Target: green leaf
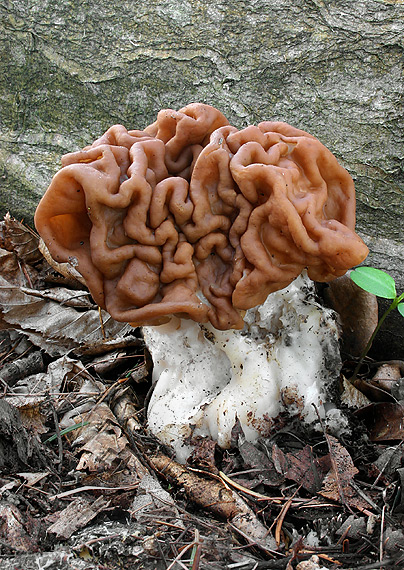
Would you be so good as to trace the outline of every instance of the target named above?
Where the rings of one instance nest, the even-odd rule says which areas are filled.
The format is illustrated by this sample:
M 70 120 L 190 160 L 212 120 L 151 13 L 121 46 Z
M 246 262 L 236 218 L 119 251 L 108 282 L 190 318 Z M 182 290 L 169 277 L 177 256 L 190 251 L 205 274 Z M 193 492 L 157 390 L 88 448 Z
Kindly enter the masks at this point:
M 370 267 L 359 267 L 350 274 L 351 279 L 361 288 L 380 297 L 388 299 L 396 299 L 396 288 L 394 279 L 387 273 L 378 269 Z
M 397 307 L 398 310 L 403 317 L 404 317 L 404 302 L 402 303 L 400 303 Z

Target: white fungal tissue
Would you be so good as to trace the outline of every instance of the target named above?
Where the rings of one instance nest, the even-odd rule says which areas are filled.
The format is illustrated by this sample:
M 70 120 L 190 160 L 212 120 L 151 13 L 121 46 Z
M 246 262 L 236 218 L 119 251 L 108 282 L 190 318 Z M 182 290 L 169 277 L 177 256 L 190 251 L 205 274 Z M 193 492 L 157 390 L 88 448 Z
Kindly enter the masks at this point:
M 191 452 L 193 436 L 206 436 L 216 440 L 221 448 L 229 447 L 232 429 L 238 419 L 248 442 L 271 435 L 275 418 L 281 413 L 291 416 L 298 416 L 307 423 L 315 423 L 318 419 L 317 410 L 324 419 L 331 390 L 336 384 L 341 364 L 338 341 L 338 330 L 333 312 L 316 303 L 313 283 L 305 276 L 301 276 L 286 288 L 271 294 L 263 304 L 247 311 L 244 319 L 246 324 L 243 330 L 218 331 L 210 325 L 201 325 L 189 320 L 174 318 L 167 325 L 143 327 L 144 339 L 154 362 L 153 377 L 155 385 L 148 409 L 148 424 L 151 431 L 164 443 L 173 447 L 179 461 L 184 462 Z

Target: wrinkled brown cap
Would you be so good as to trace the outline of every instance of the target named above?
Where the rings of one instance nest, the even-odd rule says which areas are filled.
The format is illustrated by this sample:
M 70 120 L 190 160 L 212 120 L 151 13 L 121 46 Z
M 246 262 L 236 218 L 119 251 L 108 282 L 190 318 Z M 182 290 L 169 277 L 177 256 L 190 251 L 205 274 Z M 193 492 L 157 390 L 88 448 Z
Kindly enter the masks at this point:
M 36 226 L 56 262 L 71 262 L 84 277 L 95 300 L 117 320 L 139 325 L 163 323 L 173 314 L 203 323 L 209 321 L 218 329 L 243 328 L 242 312 L 263 302 L 270 293 L 286 286 L 306 268 L 311 279 L 328 282 L 364 260 L 369 250 L 355 232 L 355 194 L 353 180 L 328 149 L 310 135 L 281 122 L 264 122 L 239 131 L 217 110 L 207 105 L 194 103 L 178 111 L 162 109 L 154 123 L 142 131 L 128 130 L 116 124 L 90 146 L 62 157 L 62 166 L 38 206 L 35 217 Z

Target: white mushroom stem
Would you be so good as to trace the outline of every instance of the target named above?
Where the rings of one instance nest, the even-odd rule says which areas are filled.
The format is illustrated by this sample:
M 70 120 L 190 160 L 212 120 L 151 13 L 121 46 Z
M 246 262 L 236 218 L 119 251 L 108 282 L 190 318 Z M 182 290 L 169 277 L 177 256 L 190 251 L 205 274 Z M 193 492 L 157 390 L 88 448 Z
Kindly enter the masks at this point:
M 321 307 L 315 300 L 313 283 L 306 276 L 301 276 L 288 287 L 269 296 L 265 303 L 246 312 L 244 331 L 219 331 L 212 327 L 181 319 L 172 319 L 168 324 L 157 327 L 143 327 L 143 334 L 154 363 L 153 375 L 155 386 L 148 410 L 148 424 L 151 431 L 163 442 L 173 447 L 179 461 L 185 461 L 192 450 L 190 436 L 207 436 L 216 440 L 222 448 L 229 447 L 232 429 L 238 419 L 247 440 L 252 441 L 270 434 L 274 419 L 283 411 L 292 416 L 298 416 L 308 423 L 317 422 L 317 410 L 325 417 L 325 405 L 329 398 L 330 388 L 337 380 L 340 368 L 340 360 L 337 325 L 332 311 Z

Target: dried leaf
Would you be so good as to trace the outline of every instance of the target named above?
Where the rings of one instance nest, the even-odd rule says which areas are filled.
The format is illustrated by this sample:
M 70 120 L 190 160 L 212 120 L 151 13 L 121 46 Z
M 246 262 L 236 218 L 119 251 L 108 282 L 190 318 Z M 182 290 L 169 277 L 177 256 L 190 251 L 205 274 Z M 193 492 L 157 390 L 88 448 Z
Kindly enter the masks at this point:
M 322 488 L 319 493 L 323 497 L 360 509 L 369 509 L 369 504 L 357 494 L 356 490 L 352 487 L 351 483 L 354 477 L 358 472 L 348 451 L 339 443 L 337 439 L 331 436 L 327 436 L 330 449 L 330 454 L 332 463 L 332 467 L 323 481 Z
M 14 253 L 8 251 L 4 249 L 0 248 L 0 271 L 3 276 L 12 284 L 17 285 L 27 284 L 25 280 L 21 283 L 21 271 L 18 262 L 17 258 Z
M 75 349 L 74 351 L 76 355 L 84 355 L 87 357 L 102 354 L 117 349 L 139 346 L 143 347 L 144 343 L 142 339 L 128 333 L 128 331 L 133 330 L 131 326 L 128 325 L 128 327 L 124 326 L 123 330 L 119 334 L 118 338 L 107 339 L 98 344 L 84 343 Z
M 110 502 L 104 499 L 104 497 L 100 496 L 92 503 L 83 498 L 74 499 L 64 510 L 59 513 L 58 520 L 50 526 L 47 530 L 48 533 L 55 534 L 58 539 L 67 539 L 71 537 L 74 532 L 83 527 L 105 509 L 109 506 Z
M 81 362 L 66 356 L 64 356 L 48 364 L 47 372 L 32 375 L 18 381 L 14 387 L 13 395 L 8 397 L 8 403 L 20 409 L 24 407 L 28 407 L 40 403 L 50 394 L 59 393 L 63 384 L 68 381 L 69 377 L 73 374 L 77 379 L 80 377 L 91 377 L 85 370 Z
M 5 278 L 13 285 L 18 286 L 27 286 L 29 287 L 38 281 L 38 272 L 32 267 L 23 263 L 19 260 L 14 252 L 10 252 L 4 249 L 0 248 L 0 274 Z
M 309 492 L 314 494 L 320 490 L 325 473 L 329 470 L 330 466 L 329 456 L 326 456 L 320 459 L 314 456 L 311 446 L 306 445 L 301 451 L 296 454 L 287 453 L 286 457 L 289 465 L 289 467 L 285 475 L 286 477 L 296 482 Z
M 284 475 L 288 468 L 288 465 L 286 457 L 282 450 L 275 444 L 273 444 L 272 447 L 272 460 L 274 464 L 276 471 L 280 474 Z
M 139 407 L 136 407 L 134 403 L 135 398 L 132 392 L 122 388 L 114 397 L 111 406 L 114 414 L 127 433 L 132 435 L 142 430 L 142 426 L 138 419 Z
M 35 434 L 39 436 L 48 432 L 48 427 L 45 425 L 47 417 L 42 412 L 41 408 L 39 404 L 28 404 L 18 408 L 20 413 L 22 422 L 24 426 L 30 434 L 31 436 Z
M 163 489 L 157 479 L 149 474 L 145 474 L 142 478 L 138 488 L 137 495 L 132 504 L 133 517 L 139 522 L 148 522 L 151 516 L 155 514 L 174 525 L 184 528 L 184 524 L 180 517 L 180 514 L 172 497 L 167 491 Z
M 355 284 L 347 274 L 336 279 L 328 284 L 328 288 L 324 291 L 324 295 L 327 302 L 340 316 L 343 331 L 342 342 L 344 351 L 353 356 L 359 356 L 365 348 L 378 322 L 378 304 L 376 296 L 364 290 Z
M 54 301 L 63 306 L 70 307 L 74 307 L 80 309 L 93 309 L 98 307 L 91 300 L 89 291 L 85 290 L 82 291 L 78 290 L 73 290 L 63 287 L 55 287 L 51 289 L 40 290 L 32 289 L 24 287 L 20 287 L 21 292 L 31 296 Z
M 134 467 L 133 455 L 130 450 L 128 441 L 111 410 L 105 403 L 101 403 L 88 413 L 80 416 L 80 421 L 88 422 L 88 424 L 68 434 L 68 438 L 73 446 L 80 446 L 78 452 L 80 455 L 80 460 L 76 470 L 87 470 L 91 472 L 99 472 L 109 470 L 112 465 L 121 463 L 125 465 L 129 468 Z
M 365 423 L 369 431 L 370 438 L 373 442 L 396 440 L 402 440 L 404 437 L 404 406 L 399 402 L 377 402 L 363 408 L 356 413 Z
M 70 393 L 60 402 L 61 412 L 65 412 L 59 422 L 59 426 L 60 430 L 64 430 L 70 427 L 78 424 L 83 421 L 84 415 L 94 409 L 99 398 L 105 387 L 102 383 L 93 379 L 84 368 L 80 361 L 77 361 L 77 367 L 80 366 L 83 368 L 82 372 L 74 374 L 66 386 Z M 66 407 L 64 403 L 68 398 L 68 411 L 65 413 Z M 75 436 L 68 437 L 75 439 Z
M 28 467 L 33 468 L 38 467 L 42 469 L 46 466 L 47 456 L 43 446 L 30 430 L 27 430 L 24 426 L 21 415 L 15 407 L 10 405 L 4 400 L 0 400 L 0 470 L 8 469 L 11 473 L 17 470 L 24 470 Z
M 364 393 L 356 387 L 343 376 L 343 391 L 341 395 L 341 402 L 351 408 L 355 408 L 357 409 L 367 405 L 371 402 Z
M 215 441 L 207 437 L 199 437 L 199 436 L 192 439 L 193 450 L 187 462 L 192 467 L 216 474 L 219 473 L 215 460 L 215 455 L 217 444 Z
M 45 472 L 22 472 L 18 473 L 18 476 L 23 478 L 29 487 L 33 487 L 40 482 L 47 478 L 51 475 L 51 471 L 47 471 Z
M 85 343 L 91 346 L 102 346 L 104 342 L 98 309 L 81 312 L 71 307 L 67 307 L 56 302 L 39 298 L 35 295 L 25 293 L 18 287 L 12 285 L 4 277 L 0 276 L 0 304 L 4 320 L 8 323 L 20 328 L 23 333 L 27 335 L 32 342 L 46 351 L 52 356 L 60 356 L 68 351 L 80 347 Z M 121 335 L 130 330 L 130 326 L 125 323 L 119 323 L 113 320 L 106 312 L 102 311 L 103 324 L 106 337 L 109 338 Z
M 355 515 L 350 515 L 342 524 L 336 531 L 336 536 L 341 536 L 355 540 L 359 540 L 361 536 L 366 534 L 366 521 L 364 517 L 358 517 Z
M 358 378 L 355 379 L 355 387 L 369 398 L 368 402 L 364 402 L 363 406 L 371 402 L 387 402 L 394 401 L 395 397 L 394 395 L 400 382 L 402 374 L 401 371 L 403 367 L 401 361 L 392 361 L 383 364 L 378 368 L 375 374 L 370 380 Z
M 404 449 L 402 444 L 401 444 L 390 447 L 386 447 L 381 454 L 373 464 L 374 467 L 377 471 L 377 478 L 381 473 L 384 478 L 391 480 L 404 462 Z M 402 495 L 402 499 L 404 502 L 404 492 Z
M 272 447 L 272 459 L 277 472 L 285 477 L 294 481 L 313 494 L 317 492 L 320 488 L 324 477 L 330 466 L 329 455 L 318 458 L 314 456 L 310 446 L 306 446 L 301 450 L 295 454 L 289 453 L 285 454 L 275 443 Z
M 85 286 L 87 285 L 84 279 L 74 266 L 69 263 L 59 263 L 54 260 L 51 255 L 47 247 L 41 237 L 39 243 L 39 247 L 40 251 L 44 258 L 51 267 L 56 271 L 62 275 L 69 280 L 73 279 L 76 282 L 78 282 Z
M 27 264 L 31 264 L 39 261 L 42 259 L 42 255 L 38 248 L 39 236 L 31 229 L 12 217 L 7 213 L 2 222 L 0 222 L 0 245 L 11 252 L 14 252 L 18 258 Z
M 238 446 L 246 468 L 256 469 L 257 473 L 256 477 L 259 478 L 262 483 L 272 486 L 279 486 L 284 480 L 283 474 L 280 476 L 271 460 L 264 452 L 260 450 L 252 443 L 244 441 Z
M 0 537 L 2 542 L 9 545 L 17 551 L 34 552 L 38 551 L 38 546 L 37 539 L 39 527 L 39 523 L 27 513 L 23 515 L 16 505 L 2 501 L 0 504 Z

